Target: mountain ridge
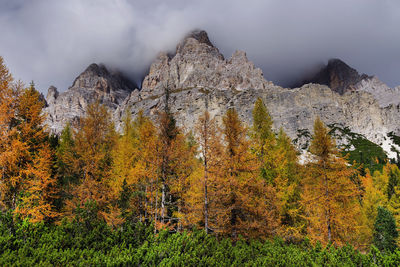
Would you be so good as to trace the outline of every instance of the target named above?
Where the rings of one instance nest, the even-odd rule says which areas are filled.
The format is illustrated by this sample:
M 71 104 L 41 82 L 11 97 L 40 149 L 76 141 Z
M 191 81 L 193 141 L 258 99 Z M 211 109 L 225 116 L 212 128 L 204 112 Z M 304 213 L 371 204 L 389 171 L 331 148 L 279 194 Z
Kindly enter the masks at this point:
M 96 86 L 89 88 L 77 86 L 48 100 L 48 106 L 45 110 L 51 119 L 46 121 L 51 131 L 59 133 L 66 122 L 84 116 L 84 106 L 93 101 L 93 97 L 100 96 L 100 101 L 108 107 L 118 130 L 121 130 L 122 118 L 126 112 L 135 116 L 141 110 L 148 116 L 155 119 L 158 110 L 163 110 L 166 104 L 166 91 L 168 91 L 168 105 L 177 120 L 178 125 L 188 130 L 193 129 L 195 121 L 206 108 L 219 122 L 228 108 L 235 107 L 243 121 L 250 125 L 252 120 L 251 111 L 256 98 L 261 97 L 266 104 L 274 121 L 274 129 L 283 128 L 292 139 L 298 138 L 298 130 L 305 129 L 311 130 L 314 120 L 318 116 L 327 124 L 338 124 L 364 136 L 371 141 L 385 147 L 386 153 L 391 153 L 392 145 L 400 151 L 400 147 L 387 141 L 389 131 L 400 136 L 400 99 L 398 90 L 389 88 L 375 77 L 361 75 L 346 64 L 332 61 L 331 68 L 336 74 L 342 71 L 342 75 L 336 75 L 339 79 L 337 85 L 340 90 L 335 90 L 325 85 L 310 83 L 294 89 L 282 88 L 265 79 L 261 70 L 248 60 L 245 51 L 236 51 L 229 59 L 225 59 L 218 49 L 212 45 L 205 30 L 189 34 L 178 44 L 174 56 L 161 52 L 150 68 L 149 72 L 143 80 L 141 89 L 124 90 L 120 87 L 113 90 L 123 92 L 116 102 L 103 90 L 96 90 Z M 78 107 L 79 112 L 75 112 L 76 102 L 81 103 Z M 109 85 L 114 84 L 113 80 L 107 80 Z M 96 93 L 87 95 L 87 90 Z M 341 80 L 350 77 L 349 81 Z M 54 94 L 53 89 L 48 92 Z M 74 96 L 74 91 L 79 92 Z

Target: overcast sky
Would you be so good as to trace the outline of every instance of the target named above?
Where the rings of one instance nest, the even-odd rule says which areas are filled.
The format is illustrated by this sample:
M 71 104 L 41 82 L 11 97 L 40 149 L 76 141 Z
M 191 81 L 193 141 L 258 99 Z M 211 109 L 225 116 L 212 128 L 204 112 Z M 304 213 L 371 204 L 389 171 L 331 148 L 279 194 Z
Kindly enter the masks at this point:
M 211 40 L 228 59 L 236 49 L 247 51 L 248 58 L 262 69 L 267 80 L 286 86 L 299 79 L 330 58 L 340 58 L 361 72 L 376 76 L 391 86 L 400 85 L 400 0 L 224 0 L 200 0 L 196 1 L 182 0 L 49 0 L 0 0 L 0 54 L 16 78 L 28 82 L 34 80 L 39 90 L 45 93 L 50 85 L 54 85 L 64 92 L 72 83 L 75 77 L 93 62 L 105 64 L 123 71 L 136 80 L 140 79 L 159 51 L 164 50 L 173 51 L 177 43 L 188 31 L 198 28 L 206 30 Z

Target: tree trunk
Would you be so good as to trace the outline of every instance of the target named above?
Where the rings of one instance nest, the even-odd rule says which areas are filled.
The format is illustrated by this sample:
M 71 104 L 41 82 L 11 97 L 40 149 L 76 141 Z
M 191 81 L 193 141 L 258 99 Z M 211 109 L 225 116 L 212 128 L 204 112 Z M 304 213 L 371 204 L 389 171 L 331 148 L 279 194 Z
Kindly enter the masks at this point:
M 165 206 L 166 198 L 166 187 L 164 182 L 163 182 L 162 186 L 162 190 L 161 207 L 161 220 L 164 224 L 165 220 L 165 208 L 166 204 Z
M 155 204 L 154 219 L 154 233 L 158 232 L 157 231 L 157 217 L 158 201 L 158 191 L 156 186 L 155 188 L 155 192 L 156 190 L 155 197 Z
M 205 230 L 207 234 L 209 233 L 208 216 L 208 183 L 207 185 L 208 177 L 207 160 L 205 156 L 204 167 L 205 167 L 204 176 L 204 214 L 205 226 Z
M 148 201 L 147 197 L 148 191 L 148 187 L 146 184 L 145 189 L 145 194 L 144 199 L 145 197 L 144 212 L 144 220 L 146 223 L 147 217 Z
M 326 205 L 325 207 L 327 210 L 325 212 L 326 219 L 327 223 L 328 241 L 330 244 L 331 240 L 331 218 L 329 202 L 329 187 L 328 178 L 326 174 L 326 173 L 324 174 L 325 182 L 325 201 Z M 324 171 L 326 171 L 326 164 L 324 161 L 323 165 Z

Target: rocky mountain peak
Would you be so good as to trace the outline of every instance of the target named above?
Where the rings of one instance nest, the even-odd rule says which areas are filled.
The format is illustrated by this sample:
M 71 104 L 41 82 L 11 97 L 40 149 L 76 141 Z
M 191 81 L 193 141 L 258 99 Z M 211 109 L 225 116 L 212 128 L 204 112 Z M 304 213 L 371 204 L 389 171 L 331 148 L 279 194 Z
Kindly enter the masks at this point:
M 86 68 L 75 80 L 72 85 L 69 89 L 79 89 L 95 90 L 101 92 L 109 93 L 119 91 L 124 91 L 131 92 L 137 86 L 131 82 L 120 73 L 116 72 L 110 73 L 108 69 L 102 64 L 99 65 L 95 63 L 93 63 Z
M 48 105 L 53 104 L 54 104 L 56 100 L 59 95 L 59 93 L 56 87 L 52 86 L 50 86 L 48 90 L 47 96 L 46 97 L 46 101 Z
M 359 74 L 358 71 L 352 68 L 340 59 L 329 59 L 327 66 L 326 64 L 314 77 L 303 83 L 316 83 L 326 85 L 330 87 L 334 91 L 342 95 L 347 91 L 351 91 L 356 90 L 356 84 L 365 79 L 370 77 L 365 74 Z
M 135 85 L 126 78 L 120 72 L 110 72 L 104 65 L 100 65 L 93 63 L 86 68 L 74 81 L 71 87 L 66 91 L 61 93 L 53 86 L 48 89 L 48 93 L 46 99 L 48 106 L 43 111 L 47 113 L 46 122 L 52 132 L 59 133 L 63 128 L 67 122 L 78 122 L 80 117 L 85 114 L 87 106 L 95 101 L 99 101 L 113 112 L 123 102 L 136 87 Z
M 177 121 L 178 125 L 186 130 L 192 130 L 195 123 L 206 108 L 216 121 L 221 123 L 223 115 L 229 107 L 236 107 L 240 117 L 246 124 L 251 125 L 253 104 L 260 96 L 267 106 L 274 121 L 274 129 L 282 128 L 296 143 L 299 148 L 306 149 L 311 135 L 314 119 L 318 116 L 328 125 L 339 125 L 372 141 L 383 147 L 388 153 L 392 153 L 393 145 L 388 138 L 389 132 L 400 136 L 400 87 L 391 89 L 377 79 L 362 75 L 339 59 L 331 59 L 306 85 L 293 89 L 279 87 L 264 79 L 262 71 L 251 62 L 243 51 L 236 51 L 230 59 L 225 59 L 209 39 L 205 31 L 196 31 L 189 34 L 178 45 L 174 56 L 162 51 L 151 66 L 148 74 L 144 79 L 140 90 L 131 90 L 135 87 L 125 80 L 121 74 L 110 71 L 103 65 L 92 64 L 78 76 L 69 90 L 59 94 L 56 88 L 50 87 L 47 98 L 48 106 L 43 111 L 48 114 L 46 122 L 51 132 L 60 133 L 67 121 L 73 124 L 79 122 L 79 118 L 85 115 L 88 104 L 98 100 L 107 107 L 112 114 L 117 129 L 121 130 L 123 116 L 128 112 L 135 117 L 141 109 L 152 119 L 156 119 L 158 111 L 163 110 L 167 104 Z
M 191 32 L 185 37 L 185 40 L 189 39 L 187 38 L 192 38 L 197 40 L 199 43 L 203 43 L 209 46 L 214 47 L 214 46 L 209 39 L 207 32 L 203 30 L 195 30 Z

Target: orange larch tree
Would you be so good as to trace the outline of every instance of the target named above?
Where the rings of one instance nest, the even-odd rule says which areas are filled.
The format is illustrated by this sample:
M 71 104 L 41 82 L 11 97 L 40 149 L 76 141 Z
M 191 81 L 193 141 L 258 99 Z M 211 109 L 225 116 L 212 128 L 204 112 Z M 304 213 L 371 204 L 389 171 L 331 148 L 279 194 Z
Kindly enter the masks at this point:
M 49 137 L 42 125 L 44 121 L 44 115 L 42 115 L 42 110 L 44 103 L 39 92 L 34 87 L 33 82 L 30 87 L 26 89 L 19 89 L 19 97 L 16 99 L 14 123 L 14 131 L 11 144 L 15 146 L 11 149 L 19 153 L 12 153 L 14 161 L 8 162 L 9 168 L 13 168 L 17 178 L 18 182 L 14 181 L 14 188 L 18 187 L 18 191 L 14 190 L 13 205 L 14 213 L 23 218 L 27 218 L 34 222 L 53 219 L 57 214 L 54 203 L 57 198 L 57 182 L 53 174 L 53 165 L 54 163 L 53 152 L 49 144 Z
M 79 175 L 79 181 L 71 191 L 72 198 L 66 201 L 66 212 L 68 216 L 74 216 L 74 212 L 76 208 L 84 208 L 87 202 L 94 203 L 97 207 L 97 218 L 106 218 L 101 213 L 107 211 L 110 196 L 110 192 L 107 182 L 107 177 L 110 173 L 111 163 L 111 150 L 116 140 L 116 135 L 114 127 L 110 120 L 110 116 L 106 108 L 97 101 L 92 104 L 88 105 L 86 117 L 82 118 L 75 135 L 75 153 L 76 157 L 74 161 L 75 172 Z
M 0 173 L 0 207 L 2 211 L 15 210 L 17 203 L 17 199 L 22 188 L 22 183 L 23 177 L 21 173 L 22 161 L 21 159 L 28 157 L 28 151 L 27 144 L 22 141 L 18 133 L 17 124 L 17 109 L 19 101 L 20 86 L 16 88 L 12 77 L 4 63 L 2 57 L 0 57 Z
M 223 128 L 225 145 L 221 172 L 217 174 L 215 185 L 216 195 L 217 230 L 230 235 L 235 238 L 240 234 L 246 237 L 264 236 L 263 238 L 269 237 L 277 230 L 279 223 L 279 214 L 276 205 L 276 197 L 275 190 L 263 179 L 258 174 L 259 164 L 256 156 L 250 152 L 251 143 L 247 138 L 247 131 L 240 121 L 238 115 L 234 109 L 229 109 L 223 118 L 224 130 Z
M 359 223 L 357 220 L 360 214 L 359 191 L 357 187 L 351 180 L 351 176 L 354 175 L 355 170 L 349 166 L 345 160 L 340 154 L 336 147 L 335 142 L 330 136 L 327 129 L 321 120 L 317 118 L 314 125 L 314 133 L 310 148 L 313 157 L 310 163 L 306 166 L 308 170 L 307 174 L 303 181 L 303 203 L 308 221 L 308 234 L 313 241 L 319 241 L 325 244 L 332 242 L 339 245 L 354 241 L 359 229 Z

